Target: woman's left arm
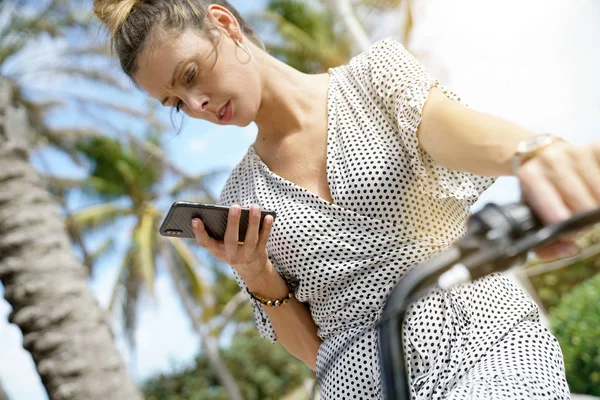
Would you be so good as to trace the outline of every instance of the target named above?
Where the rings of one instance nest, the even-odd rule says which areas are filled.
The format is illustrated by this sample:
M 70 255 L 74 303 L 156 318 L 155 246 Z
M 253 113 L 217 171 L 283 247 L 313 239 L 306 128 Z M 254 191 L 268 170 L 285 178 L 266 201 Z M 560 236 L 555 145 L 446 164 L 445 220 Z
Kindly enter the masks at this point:
M 450 100 L 437 88 L 433 86 L 423 109 L 421 122 L 417 134 L 420 145 L 436 162 L 449 169 L 489 176 L 512 175 L 512 160 L 519 142 L 533 136 L 533 132 L 503 119 L 470 109 L 455 101 Z M 521 167 L 518 172 L 523 198 L 534 210 L 546 224 L 555 223 L 568 218 L 573 214 L 600 207 L 600 141 L 580 147 L 563 142 L 556 142 L 545 148 Z M 553 249 L 542 256 L 555 257 L 556 253 L 573 252 L 573 246 L 566 243 Z

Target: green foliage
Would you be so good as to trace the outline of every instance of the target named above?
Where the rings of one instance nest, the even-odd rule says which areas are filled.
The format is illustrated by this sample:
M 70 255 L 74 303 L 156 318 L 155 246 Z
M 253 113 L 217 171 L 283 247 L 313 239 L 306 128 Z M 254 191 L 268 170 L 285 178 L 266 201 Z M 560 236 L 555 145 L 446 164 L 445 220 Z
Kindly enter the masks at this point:
M 77 145 L 77 150 L 86 157 L 91 164 L 89 184 L 92 186 L 94 193 L 109 201 L 122 196 L 130 196 L 133 201 L 139 204 L 144 200 L 145 194 L 151 192 L 154 185 L 159 183 L 162 171 L 153 164 L 144 165 L 142 158 L 135 154 L 133 145 L 123 146 L 118 140 L 104 136 L 94 136 L 81 139 Z
M 255 329 L 250 329 L 234 337 L 230 347 L 221 350 L 221 356 L 231 372 L 239 386 L 244 399 L 254 400 L 280 399 L 312 375 L 312 371 L 302 363 L 289 354 L 280 344 L 272 344 L 260 337 Z M 217 375 L 212 371 L 206 357 L 202 355 L 196 359 L 195 366 L 171 374 L 158 376 L 146 382 L 143 388 L 147 400 L 227 400 L 227 395 L 217 379 Z
M 558 305 L 562 297 L 576 286 L 600 272 L 600 256 L 595 259 L 584 260 L 564 268 L 559 269 L 532 277 L 531 282 L 546 310 L 551 311 Z
M 266 43 L 266 47 L 270 54 L 291 66 L 305 73 L 321 73 L 345 63 L 350 59 L 351 45 L 348 39 L 340 32 L 339 25 L 327 11 L 313 2 L 302 0 L 271 0 L 262 16 L 253 23 L 258 26 L 264 26 L 268 21 L 276 26 L 276 35 L 265 35 L 265 37 L 272 37 L 276 39 Z
M 572 391 L 577 393 L 600 396 L 600 335 L 600 273 L 576 287 L 569 293 L 564 295 L 557 307 L 550 314 L 552 329 L 561 345 L 564 356 L 567 379 Z

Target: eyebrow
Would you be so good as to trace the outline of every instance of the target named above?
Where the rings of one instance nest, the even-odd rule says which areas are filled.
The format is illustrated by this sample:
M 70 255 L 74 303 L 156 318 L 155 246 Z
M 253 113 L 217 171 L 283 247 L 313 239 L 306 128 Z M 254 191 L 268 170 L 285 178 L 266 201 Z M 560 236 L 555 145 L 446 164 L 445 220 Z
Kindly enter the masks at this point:
M 180 69 L 182 65 L 188 62 L 194 58 L 192 55 L 191 57 L 190 57 L 179 62 L 176 66 L 173 72 L 170 88 L 174 88 L 176 80 Z M 168 100 L 168 96 L 161 101 L 161 105 L 165 106 L 165 104 Z

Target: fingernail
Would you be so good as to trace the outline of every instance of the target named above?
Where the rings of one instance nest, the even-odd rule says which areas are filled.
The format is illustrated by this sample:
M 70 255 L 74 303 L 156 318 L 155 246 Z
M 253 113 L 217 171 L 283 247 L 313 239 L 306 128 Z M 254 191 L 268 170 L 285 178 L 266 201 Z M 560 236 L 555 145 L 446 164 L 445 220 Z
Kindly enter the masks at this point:
M 566 245 L 561 245 L 560 247 L 559 254 L 561 258 L 573 257 L 574 256 L 578 254 L 579 254 L 579 249 L 577 246 L 568 244 Z
M 197 229 L 199 225 L 199 223 L 198 219 L 193 219 L 192 221 L 192 225 L 194 229 Z
M 231 212 L 233 216 L 237 216 L 239 212 L 239 207 L 235 206 L 233 208 L 232 206 Z

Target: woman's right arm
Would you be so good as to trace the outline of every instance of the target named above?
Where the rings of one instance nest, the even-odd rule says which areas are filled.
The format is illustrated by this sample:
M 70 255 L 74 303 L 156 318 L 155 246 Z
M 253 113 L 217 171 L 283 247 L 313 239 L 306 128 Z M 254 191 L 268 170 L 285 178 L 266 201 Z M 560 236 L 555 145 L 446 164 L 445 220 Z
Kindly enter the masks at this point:
M 269 318 L 278 340 L 291 354 L 302 361 L 314 371 L 316 370 L 316 360 L 317 352 L 322 341 L 317 334 L 317 327 L 306 304 L 292 298 L 287 303 L 277 307 L 262 306 Z M 288 294 L 289 290 L 284 280 L 268 260 L 263 274 L 250 278 L 243 278 L 250 291 L 258 296 L 269 299 L 282 299 Z
M 269 260 L 266 247 L 272 226 L 272 216 L 266 215 L 262 229 L 259 233 L 261 211 L 259 205 L 252 205 L 244 243 L 238 241 L 239 224 L 241 209 L 238 205 L 232 205 L 229 212 L 225 236 L 223 241 L 218 241 L 210 237 L 205 231 L 201 220 L 195 218 L 192 223 L 198 244 L 209 251 L 216 258 L 232 266 L 244 281 L 248 289 L 257 296 L 270 299 L 281 299 L 287 296 L 289 291 L 286 283 Z M 317 334 L 317 327 L 306 304 L 292 298 L 286 303 L 278 307 L 263 306 L 278 339 L 290 353 L 308 365 L 312 370 L 316 370 L 316 357 L 321 341 Z

